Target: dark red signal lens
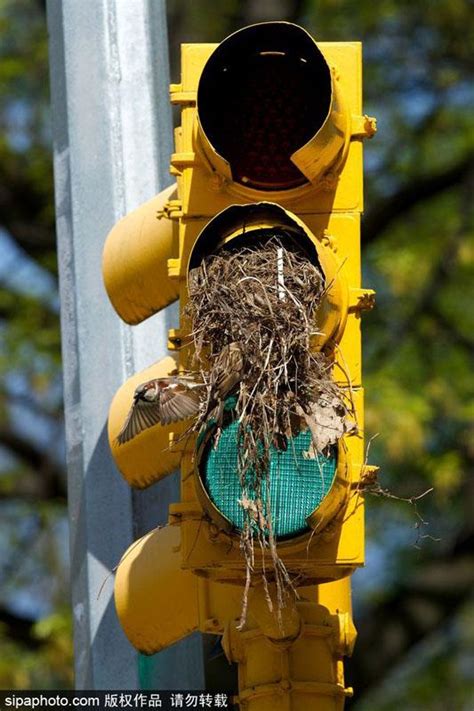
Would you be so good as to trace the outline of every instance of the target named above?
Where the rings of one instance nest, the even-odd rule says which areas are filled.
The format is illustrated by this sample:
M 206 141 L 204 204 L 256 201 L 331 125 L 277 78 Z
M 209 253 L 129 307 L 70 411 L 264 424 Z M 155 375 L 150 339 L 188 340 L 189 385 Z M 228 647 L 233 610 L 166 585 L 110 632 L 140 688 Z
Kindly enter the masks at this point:
M 322 126 L 329 112 L 331 101 L 331 81 L 329 67 L 314 42 L 305 31 L 295 25 L 275 22 L 247 28 L 236 33 L 223 42 L 211 56 L 202 73 L 198 91 L 198 113 L 202 128 L 213 148 L 230 164 L 233 180 L 249 187 L 266 190 L 289 189 L 305 183 L 307 179 L 291 161 L 292 154 L 307 143 Z

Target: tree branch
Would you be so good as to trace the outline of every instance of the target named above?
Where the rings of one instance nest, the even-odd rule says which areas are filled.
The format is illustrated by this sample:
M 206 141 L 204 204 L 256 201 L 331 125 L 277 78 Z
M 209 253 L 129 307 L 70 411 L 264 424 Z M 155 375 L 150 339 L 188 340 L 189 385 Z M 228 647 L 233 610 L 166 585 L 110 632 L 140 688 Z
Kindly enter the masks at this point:
M 416 572 L 396 585 L 395 589 L 376 607 L 372 607 L 366 616 L 356 621 L 358 634 L 354 657 L 348 663 L 348 676 L 356 691 L 356 701 L 360 701 L 364 692 L 378 684 L 402 659 L 406 652 L 456 614 L 457 610 L 469 599 L 474 583 L 474 558 L 473 553 L 474 535 L 471 531 L 459 537 L 451 547 L 421 564 Z
M 440 311 L 439 307 L 435 302 L 431 301 L 425 308 L 425 313 L 429 314 L 434 319 L 436 323 L 450 338 L 451 342 L 470 352 L 474 349 L 474 341 L 455 329 L 453 323 Z
M 380 342 L 377 351 L 377 359 L 386 358 L 406 335 L 412 333 L 417 326 L 419 316 L 432 310 L 434 297 L 440 290 L 443 284 L 450 279 L 457 263 L 461 241 L 469 225 L 469 215 L 471 208 L 472 183 L 474 179 L 474 174 L 470 172 L 465 174 L 469 179 L 465 181 L 460 195 L 459 205 L 460 223 L 458 229 L 449 235 L 446 239 L 442 250 L 427 282 L 420 290 L 417 295 L 410 313 L 406 318 L 394 323 L 384 340 Z
M 39 479 L 37 489 L 38 495 L 45 499 L 51 499 L 66 500 L 66 495 L 65 476 L 64 469 L 55 462 L 47 453 L 40 449 L 37 445 L 16 433 L 5 425 L 0 425 L 0 446 L 4 447 L 17 458 L 28 466 L 31 470 L 39 475 Z M 28 496 L 28 489 L 25 485 L 22 496 Z M 18 488 L 18 492 L 23 491 Z
M 32 650 L 36 650 L 44 644 L 43 640 L 36 638 L 33 633 L 33 628 L 37 620 L 16 615 L 4 607 L 0 607 L 0 624 L 4 627 L 9 639 L 25 646 Z
M 416 178 L 402 187 L 390 197 L 382 199 L 370 210 L 366 214 L 363 219 L 362 232 L 362 246 L 366 247 L 374 242 L 382 232 L 398 219 L 405 216 L 408 211 L 417 205 L 462 182 L 472 169 L 474 153 L 470 152 L 460 161 L 447 170 L 431 175 Z
M 10 235 L 24 252 L 35 260 L 39 260 L 46 255 L 55 251 L 56 247 L 54 223 L 47 209 L 51 203 L 52 197 L 49 190 L 43 190 L 35 181 L 25 174 L 24 167 L 8 153 L 0 151 L 0 157 L 2 161 L 0 168 L 0 203 L 1 225 Z M 44 177 L 52 183 L 52 176 L 48 174 Z M 55 267 L 48 266 L 52 273 L 56 273 Z

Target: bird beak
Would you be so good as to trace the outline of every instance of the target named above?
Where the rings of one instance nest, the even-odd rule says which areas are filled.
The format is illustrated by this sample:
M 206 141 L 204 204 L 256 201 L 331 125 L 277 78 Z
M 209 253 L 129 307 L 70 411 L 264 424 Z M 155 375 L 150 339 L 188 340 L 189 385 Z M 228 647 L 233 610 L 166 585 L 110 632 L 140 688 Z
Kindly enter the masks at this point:
M 135 403 L 138 401 L 143 394 L 144 392 L 144 388 L 142 387 L 140 388 L 138 388 L 135 390 L 133 398 Z

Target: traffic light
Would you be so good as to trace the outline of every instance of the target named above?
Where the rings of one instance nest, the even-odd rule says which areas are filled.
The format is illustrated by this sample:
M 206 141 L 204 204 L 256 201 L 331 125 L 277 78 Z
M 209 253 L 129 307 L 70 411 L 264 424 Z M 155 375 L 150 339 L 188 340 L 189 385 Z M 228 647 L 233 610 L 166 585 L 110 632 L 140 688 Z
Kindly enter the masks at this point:
M 269 22 L 241 29 L 219 44 L 185 44 L 182 48 L 182 83 L 171 86 L 171 102 L 181 107 L 181 123 L 175 132 L 176 151 L 171 157 L 171 171 L 178 183 L 126 217 L 109 233 L 104 254 L 104 279 L 111 302 L 122 319 L 134 325 L 179 298 L 180 327 L 169 332 L 169 348 L 174 354 L 125 382 L 112 403 L 109 420 L 110 446 L 119 470 L 131 485 L 143 488 L 181 466 L 181 500 L 170 506 L 168 527 L 150 533 L 125 554 L 116 579 L 117 610 L 126 633 L 136 647 L 151 654 L 196 629 L 224 634 L 226 651 L 233 659 L 243 655 L 228 625 L 241 615 L 243 588 L 250 621 L 265 628 L 268 637 L 283 637 L 282 628 L 296 637 L 301 625 L 329 625 L 333 615 L 350 615 L 349 605 L 316 605 L 317 615 L 293 602 L 274 616 L 278 623 L 265 622 L 258 595 L 272 599 L 276 572 L 272 540 L 291 586 L 313 601 L 325 599 L 323 584 L 336 586 L 364 562 L 363 503 L 358 485 L 364 463 L 360 312 L 373 305 L 373 292 L 360 287 L 360 217 L 362 210 L 362 139 L 374 135 L 375 121 L 361 113 L 361 47 L 359 43 L 316 43 L 305 30 L 288 22 Z M 242 532 L 250 517 L 259 518 L 255 499 L 242 497 L 246 486 L 241 463 L 242 417 L 235 417 L 238 387 L 224 397 L 223 410 L 235 416 L 210 416 L 197 437 L 190 421 L 152 426 L 122 444 L 117 439 L 130 409 L 137 385 L 156 378 L 195 371 L 197 340 L 190 301 L 196 278 L 217 254 L 225 260 L 239 253 L 257 254 L 277 237 L 277 251 L 283 245 L 320 275 L 323 288 L 310 326 L 301 324 L 309 333 L 309 351 L 324 358 L 330 378 L 352 421 L 321 451 L 314 447 L 314 430 L 310 426 L 288 430 L 271 444 L 255 443 L 254 470 L 262 448 L 266 451 L 267 481 L 261 493 L 262 504 L 273 520 L 271 533 L 264 531 L 251 565 L 242 553 Z M 212 342 L 200 343 L 203 379 L 217 361 Z M 350 651 L 354 635 L 337 627 L 337 657 Z M 282 301 L 293 298 L 286 288 L 278 256 L 275 263 L 276 292 Z M 153 606 L 149 599 L 158 588 L 161 605 Z M 178 599 L 183 611 L 180 619 L 171 612 Z

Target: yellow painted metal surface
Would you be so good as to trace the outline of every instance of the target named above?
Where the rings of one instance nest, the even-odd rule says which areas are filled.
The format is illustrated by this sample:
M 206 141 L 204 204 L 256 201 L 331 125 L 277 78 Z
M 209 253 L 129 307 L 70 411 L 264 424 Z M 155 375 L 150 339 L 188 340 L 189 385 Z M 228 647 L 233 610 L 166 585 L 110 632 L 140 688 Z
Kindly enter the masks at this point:
M 329 502 L 314 513 L 313 520 L 314 528 L 312 532 L 279 543 L 278 552 L 288 571 L 299 578 L 301 584 L 319 583 L 339 579 L 351 574 L 358 567 L 364 564 L 364 506 L 363 497 L 358 488 L 361 469 L 364 465 L 363 418 L 363 390 L 359 388 L 351 391 L 359 434 L 345 437 L 339 447 L 345 451 L 341 461 L 347 461 L 351 482 L 346 484 L 345 474 L 340 473 L 341 485 L 337 487 L 337 499 Z M 182 492 L 182 503 L 170 506 L 170 520 L 181 524 L 182 534 L 183 566 L 217 581 L 243 583 L 246 575 L 245 563 L 240 550 L 238 533 L 231 531 L 223 522 L 219 525 L 217 516 L 210 516 L 208 507 L 202 507 L 203 497 L 197 493 L 194 460 L 190 452 L 181 462 L 183 487 Z M 260 553 L 256 551 L 254 569 L 255 579 L 262 573 L 263 565 Z M 272 564 L 269 555 L 265 563 L 266 570 Z
M 281 55 L 291 56 L 292 49 L 300 60 L 293 65 L 293 73 L 304 77 L 310 67 L 317 71 L 320 81 L 318 101 L 322 96 L 322 86 L 327 83 L 325 117 L 318 121 L 314 115 L 306 118 L 303 112 L 298 116 L 300 123 L 309 119 L 309 123 L 313 122 L 312 135 L 305 140 L 291 156 L 291 161 L 301 171 L 300 182 L 317 184 L 328 170 L 343 162 L 347 153 L 351 133 L 350 118 L 339 83 L 339 75 L 336 69 L 330 67 L 313 38 L 302 28 L 287 22 L 277 22 L 270 26 L 264 23 L 239 30 L 220 43 L 211 54 L 200 73 L 197 95 L 198 134 L 204 153 L 209 161 L 223 178 L 245 188 L 250 179 L 239 179 L 231 159 L 221 154 L 207 128 L 208 123 L 212 126 L 215 122 L 215 112 L 221 100 L 218 87 L 234 80 L 236 94 L 241 92 L 238 68 L 245 60 L 246 54 L 255 57 L 261 56 L 260 65 L 264 64 L 263 58 L 278 65 L 281 61 Z M 273 70 L 261 77 L 261 91 L 255 94 L 255 101 L 264 101 L 265 84 L 273 80 L 280 90 L 287 77 L 279 75 L 277 65 Z M 314 81 L 307 80 L 304 90 L 306 105 L 314 101 Z M 180 101 L 190 100 L 192 93 L 184 89 L 179 97 Z M 253 78 L 246 77 L 246 90 L 251 92 Z M 277 186 L 268 179 L 266 189 L 274 190 Z M 254 151 L 253 163 L 259 163 L 258 152 Z M 212 112 L 212 121 L 207 121 L 207 113 Z M 257 59 L 254 66 L 258 73 L 259 64 Z M 252 117 L 248 115 L 241 119 L 251 121 Z M 294 90 L 296 76 L 292 76 Z M 212 133 L 220 133 L 214 126 Z M 252 53 L 248 52 L 249 43 L 252 47 Z M 212 101 L 216 106 L 205 106 Z M 234 79 L 225 79 L 230 73 Z M 239 110 L 238 103 L 234 109 Z M 261 110 L 269 110 L 266 106 Z
M 348 388 L 347 394 L 353 404 L 358 434 L 344 437 L 339 446 L 340 454 L 340 468 L 347 462 L 347 471 L 338 471 L 337 496 L 315 511 L 312 522 L 314 527 L 312 532 L 279 543 L 278 552 L 288 571 L 299 578 L 301 584 L 311 584 L 340 579 L 351 574 L 358 567 L 364 564 L 364 499 L 358 487 L 365 458 L 363 433 L 364 427 L 363 389 L 359 388 Z M 182 490 L 181 503 L 170 506 L 170 520 L 181 525 L 182 533 L 183 566 L 215 581 L 243 583 L 246 575 L 245 563 L 241 554 L 239 537 L 218 513 L 212 516 L 210 502 L 203 492 L 196 473 L 195 456 L 193 450 L 187 450 L 181 462 L 182 480 Z M 257 580 L 263 569 L 262 560 L 258 551 L 255 557 L 254 573 Z M 264 564 L 267 570 L 272 563 L 269 556 Z
M 198 628 L 198 578 L 191 573 L 181 569 L 180 538 L 179 527 L 166 527 L 153 531 L 134 543 L 125 553 L 118 566 L 115 583 L 115 601 L 118 617 L 126 635 L 134 647 L 145 653 L 151 654 L 190 634 Z
M 331 110 L 351 117 L 351 142 L 345 128 L 339 131 L 344 140 L 344 160 L 337 165 L 338 174 L 327 175 L 324 184 L 307 184 L 291 190 L 271 192 L 273 205 L 266 216 L 268 224 L 278 224 L 284 214 L 287 221 L 297 224 L 316 248 L 328 282 L 328 297 L 323 307 L 324 335 L 313 346 L 320 347 L 331 337 L 336 344 L 334 376 L 356 402 L 357 421 L 362 421 L 361 388 L 360 312 L 361 297 L 360 270 L 360 211 L 362 207 L 362 178 L 361 135 L 367 135 L 365 118 L 361 116 L 361 55 L 359 43 L 320 43 L 319 48 L 330 71 L 332 85 Z M 182 84 L 171 87 L 173 100 L 182 106 L 182 122 L 176 133 L 177 152 L 171 161 L 177 176 L 178 194 L 169 194 L 167 202 L 161 197 L 160 211 L 167 225 L 175 223 L 179 231 L 176 245 L 170 235 L 163 241 L 168 247 L 158 260 L 162 266 L 166 255 L 169 279 L 165 282 L 165 291 L 171 283 L 175 294 L 179 294 L 182 319 L 180 331 L 171 335 L 174 344 L 182 345 L 188 327 L 183 312 L 187 299 L 187 275 L 195 254 L 239 234 L 238 226 L 222 216 L 233 212 L 229 206 L 238 199 L 243 203 L 269 196 L 268 192 L 255 190 L 220 179 L 212 168 L 202 144 L 196 110 L 196 96 L 203 69 L 216 49 L 216 45 L 184 45 L 183 50 Z M 338 507 L 332 507 L 330 516 L 315 517 L 317 534 L 313 538 L 317 545 L 305 559 L 306 543 L 298 540 L 279 545 L 286 563 L 304 572 L 308 579 L 334 579 L 347 574 L 363 561 L 363 502 L 353 489 L 349 504 L 347 520 L 340 517 L 330 521 Z M 166 428 L 154 428 L 121 447 L 114 443 L 115 433 L 126 415 L 131 393 L 144 374 L 124 386 L 111 410 L 111 443 L 118 466 L 130 482 L 137 486 L 146 486 L 172 469 L 183 453 L 167 449 L 170 433 Z M 186 455 L 183 459 L 183 508 L 189 512 L 183 516 L 183 546 L 193 552 L 185 556 L 185 566 L 219 578 L 241 574 L 242 564 L 239 551 L 224 557 L 224 548 L 229 543 L 213 536 L 208 523 L 202 524 L 195 487 L 191 485 L 194 468 L 192 460 L 193 444 L 191 439 L 185 447 Z M 351 464 L 352 487 L 356 487 L 363 456 L 363 444 L 361 435 L 344 439 Z M 140 281 L 132 259 L 131 281 L 147 291 L 152 270 Z M 190 367 L 191 348 L 179 350 L 180 368 Z M 144 256 L 148 268 L 154 260 Z M 291 203 L 291 214 L 283 208 Z M 125 288 L 125 299 L 130 302 L 130 296 Z M 338 102 L 346 108 L 337 109 Z M 167 454 L 160 457 L 158 450 Z
M 346 108 L 338 109 L 338 113 L 349 116 L 349 130 L 344 139 L 342 152 L 345 156 L 341 164 L 331 165 L 329 158 L 327 175 L 316 184 L 311 182 L 293 189 L 271 191 L 271 199 L 301 215 L 308 213 L 359 212 L 363 211 L 362 140 L 366 133 L 362 135 L 359 129 L 362 118 L 362 80 L 361 47 L 360 42 L 336 43 L 317 42 L 318 46 L 332 72 L 333 82 L 336 86 L 338 102 Z M 269 192 L 246 187 L 232 181 L 229 174 L 225 175 L 224 165 L 220 165 L 217 174 L 202 145 L 197 117 L 196 100 L 199 81 L 204 67 L 217 46 L 209 44 L 183 44 L 182 49 L 182 83 L 171 86 L 171 101 L 182 106 L 182 116 L 179 145 L 172 159 L 173 172 L 178 175 L 178 188 L 185 215 L 196 217 L 211 216 L 222 210 L 232 202 L 256 202 L 269 197 Z M 310 160 L 303 149 L 302 159 Z M 313 155 L 308 146 L 308 156 Z M 317 142 L 321 138 L 318 131 Z
M 318 585 L 315 589 L 316 593 L 315 601 L 324 606 L 331 614 L 338 615 L 339 621 L 339 632 L 340 630 L 338 649 L 341 655 L 347 656 L 351 656 L 356 641 L 357 633 L 353 622 L 352 615 L 351 578 L 346 577 L 339 580 Z
M 342 657 L 351 651 L 353 642 L 343 616 L 350 611 L 350 588 L 347 581 L 316 587 L 301 587 L 298 601 L 290 597 L 281 612 L 281 622 L 268 609 L 267 596 L 261 584 L 250 590 L 246 623 L 241 632 L 237 628 L 242 602 L 242 589 L 238 586 L 212 583 L 181 569 L 180 526 L 168 526 L 153 531 L 134 543 L 125 553 L 118 567 L 115 583 L 115 603 L 120 622 L 130 642 L 139 650 L 148 654 L 157 652 L 197 630 L 224 635 L 223 645 L 229 660 L 239 663 L 239 699 L 245 708 L 261 711 L 268 708 L 295 710 L 315 708 L 331 711 L 342 708 L 344 696 L 351 692 L 344 687 Z M 270 595 L 275 598 L 274 591 L 270 585 Z
M 188 272 L 205 252 L 242 234 L 242 222 L 235 218 L 240 208 L 254 209 L 256 203 L 274 204 L 256 219 L 245 219 L 250 240 L 252 230 L 275 224 L 296 225 L 315 248 L 328 283 L 328 297 L 321 313 L 322 335 L 312 346 L 334 351 L 334 377 L 353 404 L 359 434 L 345 437 L 339 446 L 346 464 L 333 498 L 311 518 L 312 532 L 278 544 L 278 552 L 291 575 L 299 575 L 301 602 L 283 613 L 288 632 L 283 640 L 273 617 L 268 615 L 257 582 L 261 580 L 262 562 L 257 554 L 246 627 L 239 633 L 234 626 L 240 615 L 245 567 L 237 534 L 208 514 L 196 476 L 194 437 L 176 442 L 181 427 L 153 427 L 121 447 L 115 441 L 130 406 L 135 386 L 147 379 L 170 373 L 177 361 L 167 359 L 131 379 L 118 392 L 110 411 L 109 434 L 114 459 L 128 482 L 141 488 L 155 482 L 181 464 L 181 501 L 170 507 L 170 526 L 143 538 L 126 553 L 117 573 L 116 600 L 120 619 L 130 641 L 142 651 L 155 652 L 197 629 L 223 634 L 228 656 L 239 663 L 239 695 L 242 708 L 257 711 L 284 709 L 330 711 L 340 710 L 349 691 L 344 686 L 342 656 L 351 652 L 355 638 L 350 599 L 350 574 L 364 562 L 364 506 L 358 483 L 364 462 L 362 369 L 361 364 L 361 312 L 373 305 L 373 292 L 362 288 L 360 262 L 360 215 L 363 208 L 362 141 L 375 133 L 375 120 L 362 114 L 361 43 L 316 43 L 304 30 L 299 31 L 306 37 L 307 59 L 313 57 L 330 81 L 328 112 L 315 134 L 290 157 L 304 177 L 284 190 L 277 180 L 274 186 L 232 168 L 232 163 L 213 144 L 212 130 L 204 129 L 202 105 L 197 104 L 204 67 L 212 67 L 218 46 L 210 44 L 182 45 L 182 82 L 171 87 L 171 101 L 181 107 L 181 124 L 175 131 L 175 149 L 170 168 L 177 181 L 177 192 L 165 192 L 122 221 L 109 235 L 104 256 L 104 279 L 114 308 L 128 323 L 137 323 L 179 297 L 181 318 L 179 329 L 170 333 L 170 343 L 177 351 L 180 370 L 191 367 L 192 348 L 186 344 L 189 327 L 184 311 L 188 297 Z M 222 43 L 219 52 L 233 68 L 226 49 L 239 39 L 234 36 Z M 253 31 L 262 38 L 269 29 Z M 213 100 L 217 107 L 222 96 L 217 93 Z
M 364 534 L 362 496 L 351 496 L 347 508 L 341 510 L 340 515 L 328 520 L 313 534 L 309 533 L 279 544 L 278 552 L 287 569 L 293 574 L 299 577 L 300 584 L 308 584 L 338 579 L 351 574 L 356 568 L 364 563 Z M 238 535 L 224 530 L 202 513 L 200 505 L 196 502 L 191 501 L 170 506 L 170 519 L 181 523 L 183 548 L 183 565 L 213 580 L 227 582 L 243 583 L 246 575 L 245 566 L 240 550 Z M 254 567 L 255 579 L 261 574 L 263 569 L 262 560 L 257 552 Z M 271 562 L 269 555 L 265 567 L 268 571 Z M 353 487 L 358 484 L 354 480 Z
M 177 299 L 178 291 L 175 283 L 169 279 L 166 261 L 174 255 L 177 225 L 166 217 L 159 218 L 164 206 L 176 195 L 176 186 L 171 186 L 157 196 L 126 216 L 113 227 L 106 240 L 103 257 L 103 276 L 106 289 L 112 305 L 120 317 L 129 324 L 139 323 Z
M 151 379 L 171 375 L 177 371 L 177 362 L 173 357 L 168 356 L 146 369 L 136 374 L 125 382 L 117 392 L 110 406 L 108 424 L 108 432 L 109 442 L 113 458 L 119 470 L 128 483 L 137 488 L 145 488 L 178 468 L 180 463 L 181 453 L 179 445 L 173 444 L 171 440 L 174 432 L 176 437 L 185 430 L 186 423 L 176 423 L 172 425 L 159 425 L 146 429 L 134 438 L 123 444 L 117 443 L 117 437 L 125 421 L 133 402 L 133 394 L 137 386 Z
M 147 654 L 156 653 L 197 630 L 207 633 L 222 634 L 228 622 L 238 620 L 241 612 L 242 589 L 234 585 L 213 584 L 182 568 L 181 534 L 179 525 L 155 529 L 131 545 L 120 560 L 115 579 L 115 605 L 120 622 L 128 639 L 134 647 Z
M 115 583 L 115 603 L 120 622 L 130 642 L 139 650 L 148 654 L 155 653 L 197 630 L 224 635 L 223 645 L 229 660 L 239 663 L 239 700 L 242 706 L 259 711 L 266 709 L 290 709 L 296 711 L 313 708 L 335 711 L 342 708 L 343 698 L 351 692 L 344 687 L 342 657 L 351 651 L 353 642 L 352 629 L 346 625 L 345 614 L 350 612 L 350 587 L 347 580 L 323 586 L 301 587 L 298 601 L 290 597 L 281 612 L 281 622 L 268 609 L 267 596 L 261 585 L 250 590 L 246 623 L 242 631 L 237 630 L 242 601 L 242 589 L 237 586 L 212 583 L 183 570 L 181 566 L 180 531 L 179 526 L 168 526 L 151 532 L 132 545 L 125 553 L 118 567 Z M 275 597 L 271 586 L 270 594 Z
M 337 265 L 337 280 L 344 284 L 345 296 L 326 301 L 326 306 L 335 318 L 335 360 L 334 377 L 346 390 L 348 399 L 353 400 L 360 435 L 345 438 L 344 443 L 351 466 L 351 492 L 347 506 L 335 517 L 336 506 L 326 518 L 322 507 L 322 522 L 315 517 L 316 532 L 308 547 L 308 536 L 279 543 L 279 552 L 287 567 L 307 581 L 336 580 L 348 575 L 364 561 L 364 535 L 363 500 L 357 490 L 360 471 L 364 458 L 360 319 L 363 302 L 360 269 L 360 213 L 362 209 L 362 137 L 369 135 L 366 118 L 361 116 L 361 43 L 319 43 L 319 47 L 331 69 L 332 80 L 343 115 L 350 115 L 350 133 L 340 132 L 344 140 L 343 157 L 317 184 L 310 183 L 291 190 L 266 192 L 236 184 L 203 143 L 196 112 L 196 96 L 202 71 L 215 49 L 213 45 L 184 45 L 182 51 L 182 84 L 172 87 L 172 100 L 182 106 L 182 119 L 177 152 L 171 161 L 178 175 L 178 188 L 183 218 L 180 222 L 179 257 L 170 265 L 173 275 L 180 282 L 180 303 L 183 311 L 187 298 L 186 277 L 197 253 L 203 253 L 207 243 L 209 251 L 230 231 L 230 239 L 237 234 L 238 229 L 222 220 L 223 210 L 233 203 L 255 203 L 265 199 L 291 210 L 291 214 L 315 242 L 321 259 Z M 171 517 L 179 516 L 183 531 L 184 565 L 216 580 L 243 580 L 244 566 L 239 549 L 237 536 L 204 519 L 194 489 L 190 485 L 194 465 L 191 454 L 182 461 L 183 501 L 171 510 Z M 190 350 L 180 353 L 183 367 L 189 363 Z M 319 348 L 327 338 L 327 329 L 326 337 L 314 346 Z
M 326 190 L 331 181 L 336 180 L 337 172 L 347 157 L 351 133 L 350 124 L 350 118 L 339 82 L 339 74 L 333 67 L 330 71 L 332 89 L 331 96 L 331 106 L 327 117 L 323 125 L 314 137 L 303 147 L 293 154 L 292 159 L 301 171 L 315 187 L 324 186 Z
M 306 711 L 311 708 L 320 711 L 340 711 L 343 707 L 345 697 L 352 695 L 352 689 L 345 688 L 342 659 L 349 651 L 343 613 L 334 609 L 337 605 L 347 611 L 350 607 L 350 599 L 347 586 L 337 583 L 338 588 L 336 593 L 337 601 L 331 600 L 329 606 L 317 602 L 318 588 L 304 589 L 301 600 L 289 604 L 294 614 L 298 619 L 297 634 L 286 635 L 283 626 L 280 633 L 265 626 L 265 615 L 260 612 L 260 606 L 255 604 L 259 594 L 263 605 L 264 592 L 257 590 L 249 601 L 249 617 L 242 631 L 230 622 L 226 629 L 223 644 L 228 659 L 239 664 L 239 691 L 238 700 L 241 707 L 251 711 Z M 288 618 L 288 613 L 283 607 L 283 611 Z

